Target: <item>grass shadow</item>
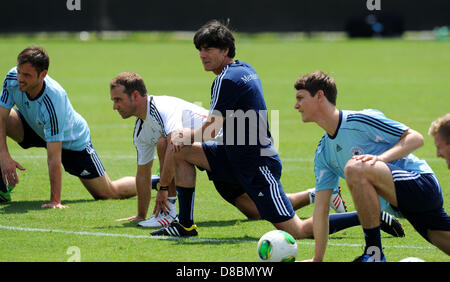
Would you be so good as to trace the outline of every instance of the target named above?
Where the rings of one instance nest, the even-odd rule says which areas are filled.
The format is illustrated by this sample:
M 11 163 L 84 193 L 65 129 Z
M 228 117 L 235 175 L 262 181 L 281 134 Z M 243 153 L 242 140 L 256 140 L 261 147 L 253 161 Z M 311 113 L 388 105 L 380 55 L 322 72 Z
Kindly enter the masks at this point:
M 241 237 L 224 237 L 216 238 L 194 237 L 152 237 L 156 239 L 172 241 L 174 245 L 229 245 L 233 245 L 241 243 L 256 242 L 260 239 L 259 238 L 246 235 Z
M 232 220 L 216 220 L 200 221 L 196 222 L 196 225 L 200 227 L 220 227 L 233 226 L 237 224 L 248 222 L 256 222 L 255 220 L 243 219 L 234 219 Z
M 233 226 L 237 224 L 254 221 L 255 220 L 241 219 L 235 219 L 231 220 L 224 220 L 220 221 L 220 220 L 198 221 L 194 223 L 199 227 L 205 228 L 208 227 L 222 227 Z M 121 225 L 115 226 L 111 226 L 99 227 L 99 229 L 121 228 L 137 227 L 138 228 L 143 230 L 147 230 L 151 231 L 159 229 L 159 227 L 148 228 L 138 227 L 137 224 L 140 221 L 124 221 Z
M 44 210 L 41 206 L 46 203 L 48 203 L 48 201 L 40 200 L 35 200 L 31 201 L 14 201 L 0 204 L 0 213 L 11 214 L 21 214 L 26 213 L 31 210 Z M 93 202 L 96 200 L 90 200 L 81 199 L 77 200 L 64 200 L 63 204 L 66 205 L 81 203 Z

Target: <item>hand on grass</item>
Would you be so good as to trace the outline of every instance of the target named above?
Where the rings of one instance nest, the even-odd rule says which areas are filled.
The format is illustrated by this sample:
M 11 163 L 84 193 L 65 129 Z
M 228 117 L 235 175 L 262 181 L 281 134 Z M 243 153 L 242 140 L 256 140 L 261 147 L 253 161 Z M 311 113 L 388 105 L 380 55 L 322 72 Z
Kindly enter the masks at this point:
M 124 218 L 115 220 L 116 222 L 127 221 L 137 221 L 144 220 L 146 219 L 140 216 L 131 216 L 133 217 Z
M 60 209 L 64 209 L 69 207 L 64 205 L 63 205 L 60 203 L 55 203 L 51 202 L 53 203 L 44 204 L 40 207 L 43 208 L 51 208 L 56 209 L 56 208 Z

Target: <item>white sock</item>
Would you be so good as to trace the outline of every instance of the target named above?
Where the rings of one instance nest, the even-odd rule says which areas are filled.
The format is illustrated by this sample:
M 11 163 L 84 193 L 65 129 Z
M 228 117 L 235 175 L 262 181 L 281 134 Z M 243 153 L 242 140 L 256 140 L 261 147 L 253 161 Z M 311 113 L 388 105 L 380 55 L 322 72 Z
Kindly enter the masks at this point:
M 168 197 L 168 201 L 170 209 L 170 214 L 175 214 L 176 216 L 177 212 L 177 204 L 176 206 L 177 197 L 175 196 L 173 197 Z
M 309 201 L 310 199 L 310 204 L 313 204 L 315 201 L 315 188 L 311 188 L 306 191 L 308 191 Z

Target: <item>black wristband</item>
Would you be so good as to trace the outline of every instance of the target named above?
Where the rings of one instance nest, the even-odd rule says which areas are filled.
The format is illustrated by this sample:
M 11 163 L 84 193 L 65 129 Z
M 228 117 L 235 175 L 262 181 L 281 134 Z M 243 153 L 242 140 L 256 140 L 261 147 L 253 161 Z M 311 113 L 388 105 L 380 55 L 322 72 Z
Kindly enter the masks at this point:
M 158 183 L 157 187 L 156 188 L 157 191 L 167 191 L 169 187 L 167 186 L 162 186 Z

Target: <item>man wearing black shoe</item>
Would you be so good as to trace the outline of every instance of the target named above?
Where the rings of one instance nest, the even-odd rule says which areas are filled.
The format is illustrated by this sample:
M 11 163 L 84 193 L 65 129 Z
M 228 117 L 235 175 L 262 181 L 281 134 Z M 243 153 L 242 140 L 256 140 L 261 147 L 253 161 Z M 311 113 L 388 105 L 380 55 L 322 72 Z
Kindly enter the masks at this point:
M 175 170 L 179 209 L 179 225 L 173 227 L 177 229 L 196 229 L 193 216 L 196 177 L 195 166 L 205 169 L 213 179 L 239 184 L 254 202 L 261 217 L 273 223 L 276 228 L 284 230 L 297 238 L 304 238 L 308 236 L 303 229 L 303 224 L 295 213 L 289 200 L 284 192 L 280 182 L 281 172 L 281 163 L 278 154 L 272 144 L 272 140 L 268 125 L 267 112 L 261 82 L 255 70 L 248 64 L 239 60 L 234 60 L 235 52 L 234 36 L 226 26 L 217 21 L 211 21 L 199 29 L 194 36 L 194 44 L 198 50 L 204 69 L 212 72 L 217 76 L 211 89 L 211 102 L 209 115 L 207 120 L 202 126 L 195 129 L 182 129 L 172 134 L 172 142 L 175 152 Z M 223 127 L 223 146 L 216 143 L 206 143 Z M 154 235 L 166 235 L 170 231 L 167 228 L 150 233 Z M 244 121 L 243 127 L 233 127 L 236 120 Z M 249 121 L 245 122 L 244 116 L 249 117 Z
M 446 253 L 450 255 L 450 218 L 443 208 L 443 199 L 440 185 L 432 170 L 425 161 L 417 158 L 411 153 L 423 145 L 423 138 L 421 134 L 396 121 L 387 118 L 378 110 L 346 111 L 336 109 L 337 89 L 333 78 L 322 72 L 318 71 L 299 77 L 295 84 L 297 102 L 294 107 L 301 113 L 303 122 L 316 122 L 325 132 L 316 150 L 315 163 L 316 185 L 316 201 L 322 201 L 328 199 L 330 192 L 338 186 L 339 178 L 345 178 L 351 193 L 362 225 L 366 243 L 365 252 L 356 261 L 385 261 L 380 234 L 379 212 L 381 207 L 379 199 L 384 199 L 392 208 L 400 211 L 404 216 L 424 238 Z M 314 209 L 314 232 L 316 240 L 326 240 L 328 226 L 327 211 Z
M 267 112 L 261 82 L 255 70 L 247 63 L 233 59 L 235 55 L 234 37 L 227 27 L 216 21 L 211 21 L 198 30 L 194 38 L 194 43 L 199 52 L 205 71 L 212 71 L 217 76 L 211 89 L 211 105 L 208 119 L 202 126 L 195 129 L 181 129 L 173 132 L 171 141 L 175 152 L 175 170 L 179 207 L 179 222 L 174 222 L 168 227 L 151 232 L 151 236 L 196 236 L 198 232 L 193 218 L 196 176 L 195 166 L 205 169 L 212 180 L 239 185 L 255 204 L 259 217 L 272 223 L 276 228 L 288 232 L 295 238 L 310 238 L 312 234 L 312 218 L 302 221 L 295 213 L 291 203 L 284 192 L 280 179 L 282 167 L 278 153 L 272 145 L 272 140 L 267 121 Z M 328 217 L 330 229 L 326 235 L 359 223 L 356 213 L 338 214 Z M 322 261 L 325 252 L 326 241 L 316 242 L 315 261 Z M 322 198 L 320 202 L 315 201 L 315 206 L 328 211 L 333 191 L 330 191 L 328 199 Z M 216 132 L 223 127 L 223 144 L 204 142 L 214 137 Z M 234 126 L 237 121 L 238 126 Z

